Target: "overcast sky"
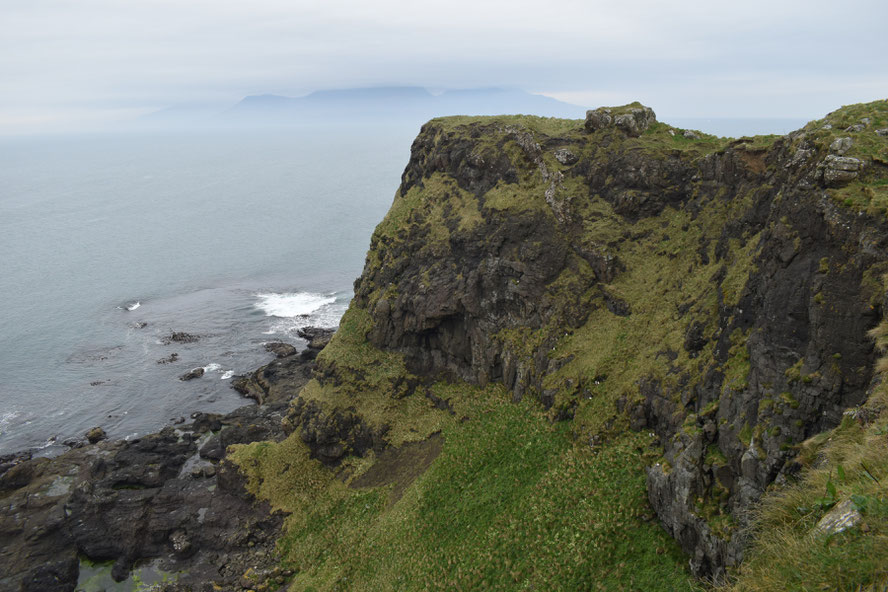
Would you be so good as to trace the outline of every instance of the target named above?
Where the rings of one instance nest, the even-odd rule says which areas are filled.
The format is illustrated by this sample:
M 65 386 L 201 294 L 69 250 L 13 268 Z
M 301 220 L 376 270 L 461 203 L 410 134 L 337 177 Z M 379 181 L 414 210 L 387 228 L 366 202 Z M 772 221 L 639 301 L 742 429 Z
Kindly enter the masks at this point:
M 390 85 L 416 85 L 436 89 L 494 86 L 518 87 L 589 107 L 641 100 L 666 117 L 819 117 L 840 105 L 888 97 L 888 0 L 779 1 L 775 0 L 706 1 L 486 0 L 333 0 L 310 2 L 294 0 L 0 0 L 0 133 L 63 129 L 134 117 L 166 106 L 190 102 L 232 104 L 246 95 L 268 93 L 299 96 L 318 89 Z

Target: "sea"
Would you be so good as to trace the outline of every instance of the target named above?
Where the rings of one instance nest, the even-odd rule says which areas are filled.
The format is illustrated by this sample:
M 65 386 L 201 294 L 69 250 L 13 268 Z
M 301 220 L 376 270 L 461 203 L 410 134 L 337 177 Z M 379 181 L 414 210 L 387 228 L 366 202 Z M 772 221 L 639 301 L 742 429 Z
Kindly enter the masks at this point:
M 225 413 L 248 402 L 230 387 L 232 377 L 252 370 L 274 358 L 263 346 L 277 340 L 305 347 L 297 331 L 306 326 L 336 327 L 351 298 L 353 283 L 361 272 L 372 231 L 390 207 L 419 124 L 392 123 L 260 130 L 116 133 L 0 138 L 0 455 L 29 448 L 48 457 L 66 449 L 65 441 L 80 439 L 93 427 L 102 427 L 110 438 L 136 438 L 200 411 Z M 724 135 L 786 132 L 803 125 L 799 120 L 685 120 L 673 123 Z M 199 337 L 194 343 L 169 342 L 172 332 L 185 332 Z M 199 366 L 205 370 L 203 377 L 185 382 L 178 377 Z
M 274 358 L 262 346 L 280 340 L 304 348 L 298 329 L 307 326 L 336 327 L 352 296 L 352 286 L 361 271 L 373 229 L 389 209 L 419 126 L 367 125 L 254 131 L 217 131 L 76 135 L 0 138 L 0 454 L 31 448 L 49 456 L 65 449 L 64 443 L 99 425 L 112 438 L 131 438 L 154 431 L 196 411 L 225 413 L 249 402 L 230 387 L 232 376 L 252 370 Z M 173 331 L 198 336 L 196 343 L 167 342 Z M 184 382 L 177 377 L 198 366 L 206 370 L 202 378 Z

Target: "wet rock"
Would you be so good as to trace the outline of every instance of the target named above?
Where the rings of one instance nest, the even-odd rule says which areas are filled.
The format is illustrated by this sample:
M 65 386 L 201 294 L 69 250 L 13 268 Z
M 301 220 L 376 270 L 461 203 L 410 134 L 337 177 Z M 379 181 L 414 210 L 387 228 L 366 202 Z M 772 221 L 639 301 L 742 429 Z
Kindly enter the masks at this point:
M 168 356 L 157 360 L 156 363 L 159 364 L 167 364 L 176 362 L 179 358 L 179 354 L 174 352 Z
M 205 369 L 202 367 L 197 367 L 187 372 L 179 377 L 179 380 L 183 381 L 187 381 L 202 377 L 205 373 Z
M 314 360 L 319 350 L 307 348 L 298 355 L 291 355 L 277 359 L 249 374 L 235 377 L 231 380 L 231 387 L 244 396 L 253 399 L 261 405 L 268 404 L 286 403 L 293 399 L 310 378 L 316 365 Z
M 90 444 L 94 444 L 102 440 L 108 439 L 104 430 L 100 427 L 95 427 L 86 432 L 86 437 Z
M 309 349 L 319 350 L 323 349 L 329 342 L 336 330 L 317 327 L 306 327 L 301 329 L 297 333 L 298 335 L 309 342 L 308 345 Z
M 199 342 L 200 336 L 195 335 L 184 332 L 173 332 L 168 336 L 163 338 L 161 341 L 164 345 L 168 345 L 172 343 L 179 343 L 183 344 Z
M 272 342 L 264 345 L 265 351 L 275 354 L 279 358 L 283 358 L 297 354 L 298 350 L 293 345 L 281 342 Z
M 274 545 L 283 517 L 271 514 L 267 504 L 258 504 L 244 491 L 243 477 L 234 466 L 222 471 L 205 462 L 199 479 L 192 478 L 190 470 L 182 471 L 197 454 L 195 441 L 198 428 L 216 427 L 223 442 L 282 439 L 282 407 L 247 406 L 226 416 L 198 414 L 197 422 L 127 442 L 106 442 L 73 450 L 53 459 L 20 459 L 0 477 L 0 492 L 4 500 L 0 515 L 0 590 L 70 592 L 77 587 L 79 555 L 98 561 L 113 561 L 112 576 L 118 582 L 126 579 L 135 563 L 156 558 L 162 570 L 179 572 L 178 589 L 199 589 L 207 581 L 216 581 L 225 589 L 235 589 L 236 578 L 250 567 L 263 569 L 275 567 Z M 223 554 L 227 560 L 218 567 L 213 560 Z

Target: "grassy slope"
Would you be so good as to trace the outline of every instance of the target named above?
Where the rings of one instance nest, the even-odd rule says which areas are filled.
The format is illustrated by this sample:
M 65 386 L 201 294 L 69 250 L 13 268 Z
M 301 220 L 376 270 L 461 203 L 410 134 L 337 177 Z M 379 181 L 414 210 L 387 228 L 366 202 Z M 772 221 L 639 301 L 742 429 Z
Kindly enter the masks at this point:
M 626 433 L 593 449 L 571 437 L 569 423 L 551 423 L 534 403 L 513 404 L 504 389 L 437 384 L 433 390 L 453 403 L 455 416 L 439 410 L 445 446 L 434 463 L 393 506 L 387 503 L 389 488 L 353 489 L 311 459 L 295 436 L 278 445 L 262 443 L 239 448 L 236 459 L 251 477 L 253 492 L 291 513 L 281 547 L 285 563 L 299 571 L 290 588 L 294 590 L 557 589 L 693 590 L 681 554 L 652 518 L 647 507 L 642 468 L 660 454 L 646 434 Z
M 419 392 L 402 399 L 409 377 L 399 355 L 374 349 L 364 338 L 370 321 L 365 312 L 353 306 L 345 315 L 339 333 L 320 357 L 320 367 L 335 370 L 339 384 L 310 382 L 301 396 L 339 407 L 355 407 L 371 424 L 392 426 L 388 437 L 393 445 L 422 440 L 438 431 L 446 438 L 443 451 L 427 472 L 411 484 L 398 502 L 388 504 L 389 488 L 353 489 L 347 485 L 373 463 L 373 457 L 349 460 L 337 476 L 310 458 L 297 433 L 280 444 L 260 443 L 237 448 L 235 458 L 250 478 L 251 491 L 290 514 L 281 546 L 283 561 L 298 571 L 290 590 L 383 589 L 575 589 L 694 590 L 680 553 L 647 510 L 643 467 L 656 461 L 661 452 L 644 434 L 632 433 L 614 409 L 617 398 L 638 396 L 638 379 L 657 376 L 668 386 L 680 373 L 699 378 L 711 352 L 711 343 L 695 359 L 689 358 L 680 343 L 692 318 L 712 323 L 717 313 L 717 293 L 712 281 L 723 262 L 713 263 L 712 249 L 725 219 L 744 207 L 746 195 L 717 202 L 696 218 L 668 207 L 660 216 L 629 225 L 596 195 L 578 212 L 587 223 L 582 240 L 614 249 L 627 268 L 606 290 L 627 302 L 634 314 L 619 318 L 600 306 L 582 328 L 566 333 L 556 325 L 532 332 L 499 335 L 518 355 L 556 331 L 560 335 L 552 357 L 573 359 L 547 378 L 544 387 L 556 389 L 559 402 L 579 399 L 574 421 L 559 424 L 533 403 L 512 404 L 502 388 L 437 384 L 433 390 L 453 406 L 455 414 L 437 409 Z M 445 178 L 434 178 L 395 201 L 389 214 L 376 230 L 375 240 L 397 240 L 418 220 L 430 226 L 429 250 L 448 248 L 442 199 L 457 200 L 446 214 L 459 216 L 458 229 L 470 229 L 480 220 L 478 202 Z M 658 122 L 641 138 L 624 140 L 613 149 L 660 151 L 692 160 L 723 148 L 727 141 L 705 136 L 695 141 Z M 457 133 L 476 123 L 523 128 L 537 137 L 582 138 L 581 123 L 521 116 L 508 118 L 449 118 L 435 121 L 445 131 Z M 517 188 L 497 186 L 485 198 L 487 207 L 497 209 L 545 208 L 542 197 L 546 184 L 532 171 L 522 175 Z M 752 267 L 758 235 L 733 239 L 728 273 L 720 285 L 726 303 L 736 302 Z M 590 270 L 582 261 L 551 286 L 547 299 L 566 302 Z M 766 551 L 755 551 L 737 589 L 768 589 L 749 584 L 762 578 L 755 565 L 766 567 L 772 560 Z M 741 387 L 748 369 L 741 334 L 735 354 L 726 366 L 729 382 Z M 583 195 L 589 188 L 568 178 L 562 191 Z M 698 245 L 711 238 L 709 264 L 702 264 Z M 717 505 L 704 512 L 713 523 L 721 519 Z M 392 261 L 379 261 L 371 251 L 367 265 L 391 265 Z M 563 168 L 545 152 L 548 170 Z M 762 532 L 776 530 L 765 512 Z M 690 316 L 674 314 L 680 305 L 690 305 Z M 774 138 L 755 138 L 755 148 L 768 145 Z M 848 480 L 858 476 L 849 462 L 845 470 Z M 592 159 L 607 157 L 588 146 Z M 504 148 L 519 156 L 517 147 L 507 143 Z M 672 362 L 663 351 L 679 352 Z M 811 491 L 823 486 L 815 477 Z M 591 290 L 583 298 L 601 298 Z M 687 303 L 680 294 L 694 295 Z

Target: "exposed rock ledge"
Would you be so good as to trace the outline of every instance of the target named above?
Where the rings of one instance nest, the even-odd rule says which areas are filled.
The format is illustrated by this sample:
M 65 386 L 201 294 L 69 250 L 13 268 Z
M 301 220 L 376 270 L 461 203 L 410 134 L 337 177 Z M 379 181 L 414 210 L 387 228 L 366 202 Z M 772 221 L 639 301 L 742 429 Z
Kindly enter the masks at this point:
M 270 513 L 268 504 L 258 503 L 245 491 L 241 474 L 225 457 L 228 445 L 284 438 L 282 423 L 288 402 L 314 368 L 314 355 L 286 357 L 256 371 L 275 394 L 273 403 L 246 406 L 226 415 L 195 414 L 190 424 L 164 428 L 161 432 L 129 441 L 99 441 L 76 448 L 54 459 L 19 457 L 2 465 L 0 488 L 0 589 L 36 592 L 70 592 L 76 588 L 81 559 L 113 563 L 110 574 L 118 581 L 129 578 L 131 569 L 153 559 L 156 568 L 176 575 L 164 589 L 201 591 L 250 589 L 264 582 L 277 586 L 292 574 L 280 569 L 274 545 L 284 516 Z M 245 582 L 241 576 L 250 568 L 251 579 Z

